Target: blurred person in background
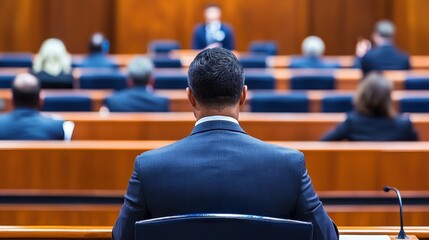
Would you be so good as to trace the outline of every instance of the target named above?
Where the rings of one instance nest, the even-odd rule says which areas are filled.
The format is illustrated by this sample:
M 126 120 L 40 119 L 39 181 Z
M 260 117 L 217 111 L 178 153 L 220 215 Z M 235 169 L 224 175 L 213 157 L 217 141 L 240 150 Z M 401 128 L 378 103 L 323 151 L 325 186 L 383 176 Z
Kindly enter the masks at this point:
M 42 88 L 73 88 L 73 79 L 71 63 L 71 56 L 68 52 L 63 42 L 58 39 L 52 38 L 44 41 L 39 51 L 35 57 L 32 72 L 40 81 Z
M 393 86 L 392 82 L 386 79 L 382 76 L 375 73 L 370 74 L 361 82 L 354 99 L 354 111 L 348 113 L 345 121 L 340 124 L 322 138 L 322 141 L 338 141 L 342 140 L 359 141 L 418 141 L 418 135 L 412 123 L 407 115 L 397 115 L 394 109 L 391 96 Z
M 371 49 L 371 44 L 369 40 L 361 39 L 356 46 L 356 51 L 357 59 L 355 63 L 355 67 L 360 67 L 364 75 L 365 75 L 373 71 L 394 70 L 409 70 L 411 67 L 409 56 L 395 47 L 394 40 L 396 30 L 394 24 L 390 21 L 386 20 L 382 20 L 377 22 L 372 36 L 375 47 Z
M 292 58 L 290 63 L 289 68 L 339 68 L 341 67 L 339 63 L 332 62 L 328 62 L 323 59 L 323 55 L 325 51 L 325 45 L 322 39 L 316 36 L 308 36 L 302 43 L 302 49 L 303 57 L 296 57 Z
M 110 46 L 110 42 L 105 37 L 102 33 L 94 33 L 91 37 L 89 45 L 89 53 L 81 62 L 77 64 L 78 67 L 93 68 L 118 68 L 118 63 L 113 59 L 108 56 Z
M 158 96 L 152 93 L 152 79 L 153 63 L 148 58 L 140 57 L 134 57 L 128 65 L 129 77 L 132 86 L 128 89 L 122 90 L 105 99 L 105 107 L 107 107 L 109 111 L 116 112 L 167 112 L 169 109 L 169 100 L 166 98 Z
M 63 140 L 65 136 L 63 128 L 64 121 L 60 120 L 55 120 L 46 116 L 42 116 L 39 111 L 40 107 L 40 84 L 37 78 L 30 74 L 26 73 L 22 73 L 17 76 L 13 82 L 12 87 L 12 97 L 14 109 L 13 111 L 0 115 L 0 140 Z
M 221 22 L 221 18 L 222 12 L 220 6 L 214 4 L 206 5 L 204 12 L 205 22 L 204 24 L 199 24 L 194 30 L 192 40 L 192 49 L 200 49 L 218 47 L 222 47 L 231 50 L 235 50 L 235 43 L 233 29 L 229 26 Z

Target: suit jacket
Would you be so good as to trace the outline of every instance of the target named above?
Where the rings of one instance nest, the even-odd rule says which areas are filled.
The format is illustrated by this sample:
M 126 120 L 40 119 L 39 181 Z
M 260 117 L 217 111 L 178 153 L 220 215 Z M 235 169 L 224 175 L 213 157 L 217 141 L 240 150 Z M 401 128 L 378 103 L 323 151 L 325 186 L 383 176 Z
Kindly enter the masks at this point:
M 404 115 L 393 118 L 375 117 L 370 117 L 362 115 L 356 112 L 349 112 L 347 116 L 346 120 L 340 124 L 334 129 L 325 135 L 322 139 L 324 141 L 337 141 L 341 140 L 360 141 L 414 141 L 418 140 L 418 135 L 409 118 Z
M 87 57 L 82 60 L 82 62 L 77 64 L 78 67 L 89 68 L 118 68 L 118 63 L 104 54 L 102 53 L 92 53 L 94 54 L 89 54 Z
M 332 62 L 327 62 L 323 60 L 323 59 L 319 57 L 309 56 L 304 56 L 302 57 L 296 57 L 292 58 L 290 65 L 289 63 L 289 68 L 339 68 L 342 66 L 338 63 Z
M 192 41 L 192 48 L 195 49 L 203 49 L 207 47 L 208 45 L 206 37 L 206 25 L 204 24 L 200 24 L 194 29 Z M 230 50 L 234 50 L 235 48 L 235 44 L 234 35 L 233 31 L 231 27 L 225 24 L 221 24 L 221 28 L 220 29 L 225 35 L 224 39 L 218 42 L 222 45 L 222 47 Z
M 110 111 L 115 112 L 169 112 L 169 100 L 166 98 L 158 96 L 148 92 L 144 87 L 135 87 L 128 89 L 122 90 L 112 95 L 105 100 L 105 105 Z
M 59 120 L 55 120 L 47 117 L 41 116 L 38 110 L 27 108 L 18 108 L 8 113 L 0 115 L 0 140 L 64 140 L 63 121 Z
M 32 72 L 33 75 L 38 78 L 40 82 L 43 89 L 66 89 L 73 88 L 73 75 L 70 73 L 61 73 L 61 74 L 57 76 L 53 76 L 49 74 L 44 71 L 40 71 L 42 72 L 36 73 Z
M 390 44 L 381 46 L 375 48 L 366 53 L 360 60 L 360 67 L 362 71 L 365 75 L 371 71 L 392 70 L 407 70 L 411 69 L 411 67 L 408 55 L 400 51 Z
M 136 159 L 133 173 L 130 180 L 122 209 L 113 230 L 113 239 L 134 239 L 134 223 L 138 220 L 190 213 L 225 213 L 252 214 L 289 219 L 294 219 L 312 222 L 314 229 L 314 239 L 338 239 L 336 228 L 327 214 L 314 190 L 305 166 L 304 156 L 301 152 L 265 143 L 246 134 L 237 124 L 226 121 L 209 121 L 198 124 L 189 136 L 171 145 L 141 154 Z

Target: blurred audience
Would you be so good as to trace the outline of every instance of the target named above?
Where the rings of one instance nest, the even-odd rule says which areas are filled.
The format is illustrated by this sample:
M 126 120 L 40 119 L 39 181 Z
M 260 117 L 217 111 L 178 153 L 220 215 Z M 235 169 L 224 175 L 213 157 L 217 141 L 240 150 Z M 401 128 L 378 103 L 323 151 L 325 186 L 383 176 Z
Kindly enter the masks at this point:
M 207 5 L 204 11 L 205 23 L 203 24 L 199 24 L 194 30 L 192 41 L 192 49 L 200 49 L 218 47 L 222 47 L 231 50 L 235 49 L 235 43 L 233 29 L 229 26 L 221 22 L 221 18 L 222 12 L 220 6 L 212 4 L 211 5 Z
M 26 73 L 22 73 L 17 76 L 13 82 L 12 86 L 12 90 L 14 110 L 9 113 L 0 115 L 0 140 L 63 140 L 65 136 L 63 129 L 63 121 L 54 119 L 41 115 L 39 111 L 40 105 L 40 84 L 37 78 L 30 74 Z
M 71 63 L 71 55 L 68 53 L 64 44 L 61 40 L 52 38 L 44 41 L 41 47 L 34 60 L 32 72 L 40 81 L 42 88 L 73 88 L 73 79 Z
M 406 70 L 411 69 L 409 58 L 409 56 L 396 48 L 394 44 L 395 28 L 394 24 L 390 21 L 386 20 L 377 21 L 372 37 L 375 45 L 375 47 L 371 49 L 371 43 L 367 40 L 363 39 L 358 42 L 356 49 L 357 60 L 355 64 L 356 67 L 360 67 L 362 71 L 365 75 L 372 71 L 393 70 Z
M 122 90 L 105 99 L 105 107 L 114 112 L 165 112 L 169 110 L 169 100 L 163 97 L 157 96 L 152 93 L 152 78 L 153 64 L 148 58 L 140 57 L 136 57 L 129 62 L 128 69 L 132 86 L 128 89 Z
M 393 106 L 391 96 L 393 87 L 391 82 L 377 73 L 370 74 L 361 82 L 354 99 L 354 111 L 348 113 L 345 121 L 340 124 L 334 129 L 325 135 L 322 139 L 324 141 L 337 141 L 341 140 L 360 141 L 414 141 L 418 140 L 418 135 L 412 123 L 407 115 L 397 115 Z
M 296 57 L 292 58 L 290 63 L 289 68 L 339 68 L 342 66 L 338 63 L 332 62 L 328 62 L 323 60 L 323 56 L 325 49 L 325 45 L 322 39 L 316 36 L 310 36 L 303 40 L 302 46 L 302 50 L 303 56 L 301 57 Z
M 99 33 L 96 33 L 91 36 L 89 47 L 89 55 L 84 58 L 81 63 L 77 63 L 77 67 L 92 68 L 118 68 L 118 63 L 113 59 L 108 56 L 110 44 L 103 34 Z

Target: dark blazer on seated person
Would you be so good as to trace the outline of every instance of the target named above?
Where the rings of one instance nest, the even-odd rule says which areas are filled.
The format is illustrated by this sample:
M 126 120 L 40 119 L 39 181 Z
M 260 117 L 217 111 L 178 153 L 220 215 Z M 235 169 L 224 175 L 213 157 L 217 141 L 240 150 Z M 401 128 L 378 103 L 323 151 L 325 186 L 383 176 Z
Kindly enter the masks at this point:
M 391 44 L 387 44 L 382 46 L 376 47 L 367 52 L 360 60 L 360 67 L 362 71 L 365 75 L 371 71 L 392 70 L 407 70 L 411 69 L 411 67 L 408 55 L 398 50 L 395 46 Z
M 251 214 L 312 222 L 314 230 L 313 239 L 318 240 L 338 239 L 336 228 L 324 209 L 312 186 L 310 178 L 306 170 L 304 157 L 301 152 L 266 143 L 247 135 L 237 123 L 224 120 L 214 119 L 199 123 L 188 137 L 165 147 L 143 153 L 136 158 L 133 173 L 130 179 L 123 206 L 113 229 L 113 239 L 120 240 L 134 239 L 134 223 L 139 220 L 190 213 L 226 213 Z
M 55 120 L 48 117 L 42 116 L 38 110 L 29 108 L 18 108 L 10 112 L 0 115 L 0 140 L 64 140 L 63 121 L 61 120 Z
M 53 76 L 44 71 L 43 71 L 36 73 L 32 72 L 33 75 L 39 79 L 41 86 L 42 89 L 68 89 L 73 88 L 73 79 L 74 79 L 72 74 L 65 73 L 61 73 L 61 74 L 57 76 Z
M 115 112 L 169 112 L 169 100 L 163 97 L 157 96 L 151 93 L 144 87 L 133 87 L 133 88 L 122 90 L 117 92 L 105 99 L 105 105 L 110 111 Z
M 209 44 L 207 43 L 206 32 L 206 24 L 199 24 L 194 30 L 192 41 L 192 48 L 195 49 L 202 49 L 206 48 Z M 235 50 L 235 45 L 234 34 L 232 28 L 226 24 L 221 24 L 221 26 L 220 31 L 223 32 L 223 38 L 221 41 L 217 41 L 221 44 L 221 47 L 231 50 Z
M 323 59 L 319 57 L 309 56 L 304 56 L 302 57 L 293 57 L 288 67 L 291 68 L 341 68 L 341 66 L 339 63 L 331 62 L 327 62 L 323 60 Z
M 400 115 L 393 118 L 379 117 L 371 117 L 365 116 L 353 111 L 347 114 L 346 120 L 338 125 L 337 127 L 325 135 L 321 140 L 324 141 L 338 141 L 342 140 L 359 141 L 418 141 L 418 135 L 409 118 L 405 115 Z

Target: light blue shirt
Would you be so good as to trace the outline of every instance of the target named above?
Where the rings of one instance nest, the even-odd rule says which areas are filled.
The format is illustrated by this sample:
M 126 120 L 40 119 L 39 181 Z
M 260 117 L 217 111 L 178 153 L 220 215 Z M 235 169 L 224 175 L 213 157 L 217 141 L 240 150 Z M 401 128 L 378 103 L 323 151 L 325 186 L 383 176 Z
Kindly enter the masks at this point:
M 227 116 L 224 116 L 216 115 L 214 116 L 210 116 L 204 117 L 198 120 L 195 124 L 195 126 L 204 122 L 213 121 L 227 121 L 235 123 L 238 125 L 239 125 L 239 122 L 235 119 L 231 117 Z

